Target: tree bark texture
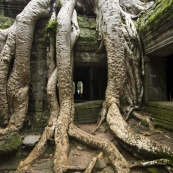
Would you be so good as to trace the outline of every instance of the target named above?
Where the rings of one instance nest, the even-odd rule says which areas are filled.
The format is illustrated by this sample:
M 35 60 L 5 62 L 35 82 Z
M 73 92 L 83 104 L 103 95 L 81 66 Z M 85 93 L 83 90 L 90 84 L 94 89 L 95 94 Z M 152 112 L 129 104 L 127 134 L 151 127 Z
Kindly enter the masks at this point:
M 71 21 L 74 9 L 75 4 L 75 0 L 70 0 L 72 1 L 64 1 L 62 2 L 62 6 L 59 12 L 57 17 L 58 27 L 58 31 L 56 35 L 56 45 L 57 45 L 56 49 L 57 55 L 56 59 L 58 71 L 57 75 L 58 77 L 58 84 L 60 103 L 60 111 L 55 130 L 55 139 L 56 149 L 54 157 L 54 171 L 57 172 L 61 173 L 65 172 L 68 168 L 68 162 L 69 144 L 69 140 L 67 132 L 70 124 L 72 120 L 72 110 L 74 106 L 73 101 L 72 80 L 72 67 L 71 60 L 72 56 L 71 37 Z M 63 15 L 66 14 L 65 16 Z
M 22 128 L 26 117 L 28 106 L 28 96 L 30 81 L 30 54 L 32 43 L 35 24 L 39 18 L 49 17 L 49 8 L 52 9 L 59 4 L 62 7 L 58 10 L 54 10 L 50 12 L 50 20 L 57 20 L 56 34 L 50 34 L 50 46 L 47 50 L 47 60 L 48 72 L 47 95 L 48 103 L 50 107 L 50 118 L 40 140 L 25 160 L 20 163 L 16 173 L 22 173 L 28 170 L 37 159 L 42 154 L 46 151 L 48 140 L 55 140 L 54 169 L 54 173 L 64 173 L 68 170 L 85 170 L 81 167 L 76 168 L 69 166 L 68 160 L 70 147 L 69 142 L 71 137 L 85 144 L 101 150 L 108 158 L 115 172 L 120 173 L 130 173 L 130 165 L 118 150 L 112 142 L 100 139 L 79 129 L 73 122 L 74 117 L 73 79 L 73 48 L 79 36 L 80 30 L 77 21 L 77 14 L 75 8 L 76 0 L 32 0 L 17 17 L 15 23 L 8 29 L 4 31 L 0 31 L 0 36 L 5 43 L 2 47 L 0 58 L 0 114 L 3 124 L 8 124 L 5 128 L 0 130 L 0 140 L 6 138 L 9 134 Z M 103 108 L 100 114 L 101 116 L 99 124 L 94 132 L 98 129 L 100 124 L 106 119 L 108 124 L 116 139 L 134 155 L 150 156 L 155 159 L 163 159 L 170 166 L 173 155 L 172 149 L 133 132 L 125 120 L 132 114 L 140 119 L 146 120 L 154 132 L 154 129 L 149 118 L 145 118 L 133 111 L 140 107 L 143 94 L 143 84 L 141 79 L 144 74 L 144 65 L 143 56 L 140 39 L 136 31 L 135 25 L 131 18 L 145 8 L 141 6 L 142 2 L 135 4 L 136 1 L 127 1 L 128 3 L 123 5 L 123 1 L 115 0 L 99 0 L 94 2 L 97 16 L 97 26 L 101 41 L 99 52 L 104 45 L 107 53 L 108 75 L 108 80 L 105 100 L 103 104 Z M 96 157 L 91 162 L 85 172 L 91 172 L 98 158 Z M 124 10 L 129 2 L 133 9 L 133 15 L 131 15 Z M 146 162 L 146 164 L 141 163 L 140 165 L 149 165 L 153 163 L 158 164 L 157 160 L 154 162 Z
M 28 4 L 22 12 L 18 15 L 16 19 L 16 23 L 10 28 L 10 33 L 6 43 L 2 51 L 0 65 L 4 67 L 1 68 L 2 79 L 1 84 L 2 89 L 0 93 L 0 97 L 2 100 L 2 104 L 1 108 L 3 109 L 2 114 L 3 118 L 6 120 L 10 113 L 10 119 L 8 125 L 5 129 L 0 130 L 1 138 L 2 139 L 4 138 L 12 132 L 17 131 L 23 127 L 24 121 L 27 113 L 28 107 L 28 101 L 30 78 L 30 52 L 32 44 L 33 35 L 35 24 L 38 19 L 42 17 L 47 17 L 48 15 L 49 1 L 45 1 L 43 0 L 39 1 L 33 0 Z M 12 70 L 9 75 L 9 66 L 15 54 L 15 58 Z

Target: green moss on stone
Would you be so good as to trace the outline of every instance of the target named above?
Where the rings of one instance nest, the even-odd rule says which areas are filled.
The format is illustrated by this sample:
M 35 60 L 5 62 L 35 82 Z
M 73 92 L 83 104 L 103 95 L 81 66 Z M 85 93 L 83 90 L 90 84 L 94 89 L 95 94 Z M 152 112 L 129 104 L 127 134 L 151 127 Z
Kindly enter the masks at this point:
M 22 140 L 20 136 L 17 132 L 15 132 L 11 134 L 5 139 L 6 140 L 0 141 L 0 155 L 7 154 L 5 155 L 12 154 L 13 154 L 13 152 L 18 150 L 18 149 L 21 144 L 21 140 Z
M 77 17 L 78 23 L 80 28 L 90 28 L 90 23 L 87 16 L 82 16 L 78 15 Z
M 157 29 L 162 26 L 164 22 L 168 23 L 173 20 L 173 0 L 156 0 L 156 1 L 152 8 L 146 11 L 141 17 L 138 22 L 139 26 L 138 30 L 139 30 L 140 35 L 143 35 L 148 34 L 152 31 Z
M 101 110 L 103 101 L 95 101 L 91 102 L 79 103 L 75 105 L 75 118 L 74 116 L 75 122 L 80 123 L 88 123 L 95 122 L 98 118 L 99 114 Z
M 172 120 L 173 114 L 173 107 L 166 104 L 166 101 L 165 103 L 159 102 L 153 102 L 151 101 L 147 103 L 144 108 L 154 119 L 154 123 L 157 127 L 158 126 L 162 127 L 166 129 L 173 130 L 173 118 Z
M 95 18 L 88 17 L 86 16 L 82 16 L 78 15 L 77 17 L 78 23 L 80 28 L 86 28 L 96 30 L 96 22 Z
M 98 34 L 96 30 L 90 30 L 86 28 L 81 28 L 80 31 L 80 37 L 82 41 L 96 41 L 97 43 L 98 35 Z
M 153 167 L 149 167 L 151 168 L 148 168 L 148 171 L 151 173 L 159 173 L 158 169 Z
M 57 9 L 59 10 L 62 6 L 61 2 L 59 1 L 57 5 Z
M 99 46 L 98 36 L 99 38 L 98 31 L 96 29 L 96 20 L 94 18 L 90 18 L 86 16 L 78 16 L 77 18 L 80 29 L 80 36 L 78 40 L 76 45 L 76 49 L 79 51 L 92 52 L 97 50 Z
M 57 30 L 57 23 L 58 25 L 57 20 L 49 20 L 46 26 L 47 33 L 55 33 Z
M 6 29 L 10 27 L 14 22 L 14 19 L 13 18 L 5 17 L 2 15 L 0 15 L 0 29 Z
M 39 133 L 43 131 L 45 127 L 45 124 L 46 126 L 48 119 L 49 121 L 49 115 L 50 117 L 49 111 L 35 111 L 35 114 L 34 112 L 32 121 L 31 125 L 32 123 L 31 130 L 31 131 L 35 132 L 39 132 Z

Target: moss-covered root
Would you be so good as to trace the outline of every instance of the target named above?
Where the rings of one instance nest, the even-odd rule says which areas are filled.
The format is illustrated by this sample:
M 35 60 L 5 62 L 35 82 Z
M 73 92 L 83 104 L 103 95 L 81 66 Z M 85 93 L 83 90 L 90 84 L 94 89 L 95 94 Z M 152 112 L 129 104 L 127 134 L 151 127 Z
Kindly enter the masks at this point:
M 107 116 L 107 121 L 109 125 L 109 126 L 113 133 L 120 141 L 132 154 L 140 156 L 140 155 L 148 157 L 149 156 L 155 158 L 169 158 L 173 159 L 173 150 L 170 148 L 166 146 L 151 140 L 146 137 L 135 133 L 128 125 L 123 118 L 116 103 L 114 102 L 112 102 L 109 106 Z
M 114 145 L 114 144 L 108 141 L 100 139 L 83 131 L 75 126 L 74 124 L 71 124 L 68 132 L 69 136 L 70 136 L 82 142 L 95 148 L 99 148 L 99 149 L 103 150 L 103 151 L 108 157 L 115 171 L 115 172 L 120 173 L 128 173 L 130 172 L 128 164 L 124 158 L 119 152 Z

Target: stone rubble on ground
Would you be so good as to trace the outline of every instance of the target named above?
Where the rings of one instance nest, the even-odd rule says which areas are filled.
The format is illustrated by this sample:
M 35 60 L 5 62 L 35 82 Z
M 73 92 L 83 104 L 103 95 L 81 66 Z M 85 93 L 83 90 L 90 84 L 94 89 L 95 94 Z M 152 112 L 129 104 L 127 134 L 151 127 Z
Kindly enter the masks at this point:
M 22 142 L 23 145 L 28 146 L 35 146 L 38 141 L 39 141 L 40 137 L 40 135 L 30 135 L 26 136 Z

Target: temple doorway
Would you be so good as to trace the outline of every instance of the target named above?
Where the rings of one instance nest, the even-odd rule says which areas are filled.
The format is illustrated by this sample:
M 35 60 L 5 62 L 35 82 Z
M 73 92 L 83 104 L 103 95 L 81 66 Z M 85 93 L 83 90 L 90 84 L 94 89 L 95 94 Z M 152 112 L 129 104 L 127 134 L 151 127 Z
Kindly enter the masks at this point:
M 104 100 L 105 98 L 105 92 L 107 84 L 107 67 L 74 67 L 73 82 L 73 91 L 75 102 L 79 102 L 91 100 Z

